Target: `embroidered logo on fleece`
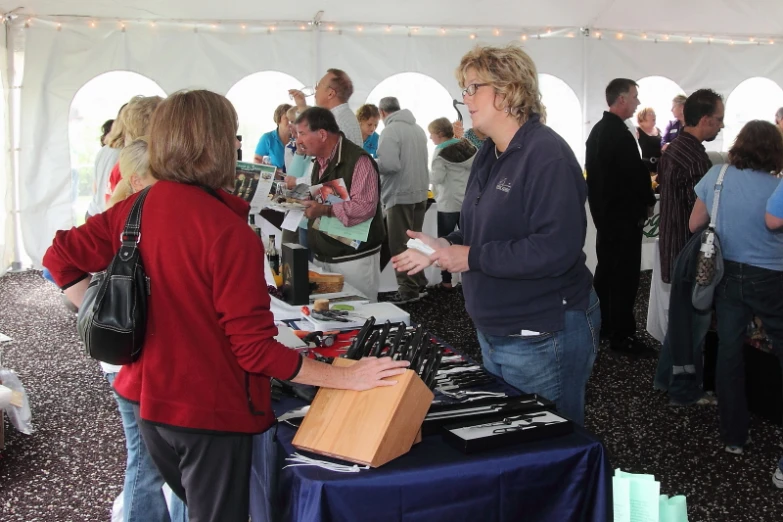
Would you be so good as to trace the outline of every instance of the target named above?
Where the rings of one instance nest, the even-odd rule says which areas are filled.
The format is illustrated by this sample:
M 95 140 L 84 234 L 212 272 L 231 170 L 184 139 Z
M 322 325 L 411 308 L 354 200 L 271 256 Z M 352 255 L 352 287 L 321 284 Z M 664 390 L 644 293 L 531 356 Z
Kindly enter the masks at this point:
M 506 193 L 509 193 L 512 186 L 512 184 L 508 182 L 507 178 L 503 178 L 496 186 L 496 190 L 502 191 Z

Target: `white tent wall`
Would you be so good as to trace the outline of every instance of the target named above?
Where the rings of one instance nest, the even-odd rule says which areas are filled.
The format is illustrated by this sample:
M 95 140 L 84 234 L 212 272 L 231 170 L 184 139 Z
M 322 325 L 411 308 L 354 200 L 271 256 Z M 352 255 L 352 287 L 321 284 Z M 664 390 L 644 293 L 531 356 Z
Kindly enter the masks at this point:
M 506 44 L 510 36 L 468 38 L 466 33 L 449 32 L 446 36 L 385 34 L 383 30 L 305 31 L 280 29 L 276 31 L 240 30 L 239 23 L 195 30 L 191 24 L 130 24 L 124 32 L 116 21 L 101 21 L 94 29 L 84 22 L 65 23 L 59 32 L 55 22 L 34 18 L 26 32 L 26 63 L 21 108 L 21 214 L 25 249 L 37 266 L 57 229 L 71 227 L 68 125 L 69 106 L 78 89 L 100 73 L 116 70 L 135 71 L 155 81 L 168 93 L 184 88 L 202 87 L 224 94 L 239 80 L 252 73 L 267 70 L 283 71 L 312 86 L 329 66 L 346 69 L 355 82 L 355 93 L 350 105 L 356 109 L 375 86 L 390 75 L 403 72 L 419 72 L 433 77 L 459 100 L 460 92 L 453 74 L 463 53 L 478 43 Z M 586 109 L 585 136 L 605 108 L 603 89 L 609 79 L 620 76 L 637 79 L 654 74 L 671 78 L 688 92 L 707 85 L 726 95 L 746 77 L 765 76 L 783 85 L 783 70 L 777 44 L 764 46 L 637 41 L 610 37 L 583 39 L 575 28 L 573 38 L 514 39 L 532 55 L 541 73 L 547 73 L 566 81 Z
M 13 261 L 14 243 L 16 237 L 13 216 L 13 171 L 11 167 L 11 143 L 10 138 L 11 132 L 9 121 L 6 117 L 6 111 L 9 105 L 11 81 L 8 74 L 7 59 L 8 52 L 7 43 L 7 27 L 3 24 L 0 28 L 0 83 L 2 87 L 2 98 L 0 102 L 0 140 L 0 277 L 10 268 Z

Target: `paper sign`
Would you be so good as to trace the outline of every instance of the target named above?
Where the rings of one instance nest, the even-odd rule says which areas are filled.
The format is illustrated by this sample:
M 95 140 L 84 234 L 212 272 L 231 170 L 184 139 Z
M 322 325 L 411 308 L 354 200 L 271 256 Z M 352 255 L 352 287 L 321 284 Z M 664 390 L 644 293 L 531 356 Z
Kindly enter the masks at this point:
M 613 478 L 615 522 L 661 522 L 660 515 L 661 508 L 660 493 L 660 483 L 656 481 L 653 475 L 645 474 L 636 474 L 626 473 L 617 469 Z
M 613 488 L 614 522 L 631 522 L 630 494 L 630 482 L 623 478 L 616 476 L 612 478 Z
M 293 232 L 297 231 L 301 222 L 304 217 L 304 211 L 300 210 L 291 210 L 287 212 L 287 213 L 281 227 L 284 230 L 288 230 Z
M 268 205 L 270 201 L 269 196 L 273 184 L 276 168 L 271 165 L 264 165 L 242 162 L 237 162 L 236 166 L 235 183 L 233 194 L 250 203 L 250 212 L 255 214 L 259 212 Z
M 369 234 L 370 228 L 373 218 L 367 220 L 354 226 L 347 227 L 340 222 L 339 219 L 331 217 L 321 217 L 319 225 L 319 230 L 324 233 L 334 236 L 343 237 L 348 239 L 362 242 L 366 242 Z

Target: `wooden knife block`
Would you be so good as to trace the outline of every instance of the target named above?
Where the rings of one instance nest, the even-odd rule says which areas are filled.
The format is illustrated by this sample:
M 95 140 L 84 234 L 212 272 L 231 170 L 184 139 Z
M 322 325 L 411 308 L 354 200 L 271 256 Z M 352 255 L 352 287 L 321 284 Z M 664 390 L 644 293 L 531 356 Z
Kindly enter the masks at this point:
M 296 448 L 360 464 L 378 467 L 408 452 L 418 437 L 422 423 L 431 405 L 434 395 L 414 371 L 408 370 L 403 374 L 388 379 L 397 381 L 397 385 L 377 388 L 361 392 L 321 388 L 316 395 L 292 442 Z M 357 361 L 346 359 L 335 359 L 334 366 L 348 367 Z

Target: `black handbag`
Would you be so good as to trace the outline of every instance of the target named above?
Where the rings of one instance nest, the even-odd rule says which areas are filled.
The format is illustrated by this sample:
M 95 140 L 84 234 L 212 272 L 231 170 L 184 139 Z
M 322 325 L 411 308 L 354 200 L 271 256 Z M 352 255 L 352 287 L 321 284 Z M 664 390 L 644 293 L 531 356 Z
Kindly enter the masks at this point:
M 150 293 L 150 282 L 145 273 L 140 257 L 139 245 L 141 238 L 140 228 L 142 207 L 149 190 L 148 186 L 140 194 L 134 203 L 125 225 L 119 250 L 106 270 L 93 275 L 79 310 L 77 326 L 87 354 L 91 357 L 109 364 L 124 365 L 136 361 L 140 356 L 146 332 L 148 297 Z

